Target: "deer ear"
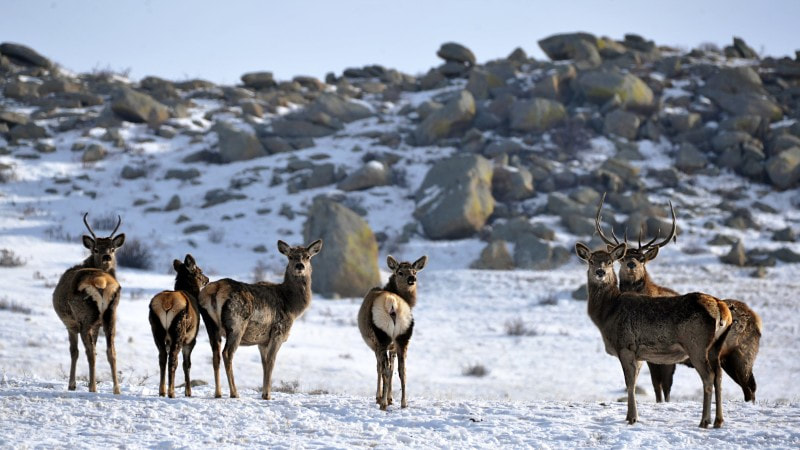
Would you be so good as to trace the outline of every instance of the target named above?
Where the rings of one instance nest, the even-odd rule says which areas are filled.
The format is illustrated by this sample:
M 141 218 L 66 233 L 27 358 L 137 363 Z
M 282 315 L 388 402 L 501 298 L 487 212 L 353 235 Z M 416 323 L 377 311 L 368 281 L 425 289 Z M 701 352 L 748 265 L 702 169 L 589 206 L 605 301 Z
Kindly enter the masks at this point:
M 627 244 L 623 242 L 616 246 L 611 252 L 612 261 L 613 260 L 618 260 L 623 259 L 627 250 Z
M 416 260 L 412 265 L 413 269 L 420 271 L 424 268 L 427 262 L 427 256 L 425 255 Z
M 95 245 L 95 241 L 91 237 L 84 235 L 83 234 L 82 239 L 82 240 L 84 247 L 90 250 L 92 250 L 93 249 Z
M 125 235 L 126 234 L 122 233 L 113 238 L 112 242 L 115 248 L 119 248 L 124 244 L 125 240 Z
M 321 239 L 319 239 L 310 244 L 307 248 L 307 250 L 312 257 L 320 252 L 322 248 L 323 243 Z
M 588 262 L 591 255 L 591 250 L 584 244 L 580 242 L 575 244 L 575 250 L 578 257 L 582 260 Z
M 395 271 L 399 266 L 399 264 L 395 258 L 394 259 L 391 255 L 387 255 L 387 265 L 390 270 Z
M 646 252 L 644 256 L 646 261 L 651 261 L 649 260 L 655 259 L 658 254 L 659 250 L 659 246 L 658 248 L 657 246 L 650 249 Z
M 196 266 L 196 264 L 195 260 L 191 254 L 187 254 L 185 257 L 184 263 L 186 266 L 191 268 L 192 267 Z
M 289 253 L 290 248 L 289 244 L 281 240 L 278 240 L 277 245 L 279 252 L 283 254 L 288 256 L 288 251 Z
M 173 268 L 174 268 L 176 272 L 178 272 L 182 264 L 180 260 L 176 259 L 174 259 L 173 264 Z

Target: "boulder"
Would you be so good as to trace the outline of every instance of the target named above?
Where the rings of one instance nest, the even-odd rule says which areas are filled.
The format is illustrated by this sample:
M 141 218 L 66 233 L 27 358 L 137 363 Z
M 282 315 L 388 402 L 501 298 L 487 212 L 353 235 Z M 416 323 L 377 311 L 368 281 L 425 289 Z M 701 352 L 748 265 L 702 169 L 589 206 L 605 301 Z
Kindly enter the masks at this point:
M 534 98 L 529 100 L 518 100 L 513 103 L 510 113 L 510 125 L 513 130 L 524 132 L 544 132 L 565 119 L 566 115 L 566 111 L 563 105 L 559 102 L 554 100 L 543 98 Z
M 8 133 L 8 138 L 13 142 L 24 139 L 38 139 L 45 138 L 49 136 L 46 129 L 32 122 L 29 122 L 25 124 L 12 127 Z
M 787 242 L 796 242 L 797 238 L 795 233 L 792 228 L 788 226 L 779 230 L 778 230 L 773 233 L 772 240 L 776 241 Z
M 24 125 L 28 123 L 29 119 L 27 115 L 11 111 L 5 110 L 0 109 L 0 122 L 8 124 L 12 126 L 17 125 Z
M 721 69 L 706 80 L 699 92 L 712 100 L 721 108 L 732 115 L 755 115 L 773 121 L 778 120 L 782 117 L 783 113 L 779 105 L 773 101 L 764 87 L 761 78 L 755 70 L 748 66 L 739 66 L 737 67 L 726 67 Z
M 336 132 L 338 129 L 304 120 L 291 118 L 274 120 L 271 125 L 273 133 L 278 137 L 283 138 L 312 138 L 328 136 Z
M 793 147 L 782 152 L 768 159 L 765 166 L 768 177 L 772 184 L 779 189 L 783 190 L 788 189 L 796 185 L 800 179 L 800 147 Z
M 614 135 L 625 138 L 629 140 L 633 140 L 636 138 L 639 126 L 641 122 L 638 115 L 618 108 L 605 116 L 603 130 L 605 135 Z
M 457 239 L 470 236 L 482 228 L 494 209 L 494 200 L 491 193 L 492 175 L 492 163 L 481 156 L 469 154 L 461 154 L 439 161 L 433 165 L 426 175 L 416 195 L 417 208 L 414 214 L 420 221 L 427 236 L 433 239 Z
M 319 113 L 323 113 L 342 122 L 347 123 L 373 116 L 373 112 L 367 107 L 362 104 L 346 100 L 338 95 L 331 93 L 323 93 L 315 98 L 306 108 L 303 115 L 308 118 L 312 118 Z
M 180 209 L 181 207 L 181 199 L 179 195 L 175 194 L 174 193 L 168 202 L 164 207 L 163 210 L 165 212 L 175 211 Z
M 20 44 L 7 42 L 0 44 L 0 54 L 19 62 L 25 64 L 49 69 L 53 66 L 52 62 L 31 48 Z
M 448 42 L 441 45 L 436 55 L 448 62 L 451 61 L 472 66 L 476 64 L 476 58 L 472 51 L 466 47 L 460 44 L 452 42 Z
M 13 99 L 19 100 L 24 102 L 39 98 L 40 97 L 39 90 L 39 84 L 36 83 L 12 80 L 6 83 L 3 89 L 3 96 Z
M 675 158 L 675 167 L 680 170 L 686 173 L 692 173 L 705 168 L 708 163 L 707 157 L 693 145 L 689 143 L 683 143 L 679 148 Z
M 271 88 L 277 86 L 277 84 L 274 80 L 272 72 L 264 71 L 254 72 L 246 73 L 241 76 L 241 80 L 246 87 L 256 90 Z
M 562 265 L 569 260 L 571 253 L 561 246 L 554 247 L 543 241 L 533 236 L 527 235 L 521 238 L 516 244 L 514 250 L 514 263 L 517 268 L 537 270 L 550 270 Z
M 199 177 L 201 174 L 199 170 L 195 168 L 190 168 L 186 169 L 168 169 L 165 175 L 165 179 L 176 179 L 181 181 L 185 181 L 193 179 Z
M 730 252 L 720 258 L 722 262 L 729 264 L 735 265 L 740 267 L 744 266 L 747 262 L 747 257 L 744 246 L 741 240 L 737 240 L 732 246 Z
M 481 252 L 477 260 L 472 263 L 471 267 L 475 269 L 492 270 L 512 270 L 514 267 L 514 261 L 508 250 L 506 242 L 502 240 L 495 240 L 488 244 Z
M 352 191 L 368 189 L 372 187 L 386 185 L 390 183 L 390 173 L 385 164 L 379 161 L 373 160 L 367 163 L 363 166 L 350 174 L 337 185 L 337 188 L 344 191 Z
M 531 197 L 534 193 L 533 176 L 525 167 L 499 166 L 495 167 L 492 179 L 492 193 L 495 198 L 501 201 L 516 201 L 525 199 Z
M 247 198 L 247 196 L 241 193 L 232 192 L 221 188 L 217 188 L 206 192 L 204 196 L 205 203 L 201 207 L 206 208 L 231 201 L 236 200 L 242 200 Z
M 170 118 L 170 111 L 168 107 L 160 103 L 148 95 L 134 90 L 127 87 L 123 87 L 116 92 L 112 101 L 111 106 L 112 111 L 119 117 L 124 120 L 137 123 L 161 123 Z
M 313 259 L 313 278 L 312 287 L 313 291 L 327 296 L 362 297 L 370 288 L 380 285 L 380 276 L 378 265 L 378 246 L 374 235 L 366 221 L 357 214 L 343 205 L 325 197 L 316 197 L 308 212 L 308 217 L 304 225 L 304 239 L 306 243 L 318 239 L 323 239 L 324 249 Z
M 615 97 L 619 97 L 620 105 L 626 109 L 647 110 L 652 107 L 654 96 L 651 88 L 639 78 L 630 73 L 624 74 L 617 72 L 591 71 L 585 73 L 578 78 L 578 88 L 587 100 L 597 104 L 604 104 Z
M 219 139 L 218 147 L 221 161 L 225 163 L 248 160 L 265 156 L 268 154 L 261 144 L 257 137 L 253 133 L 238 128 L 232 124 L 225 122 L 217 122 L 212 126 L 211 131 L 216 132 Z
M 588 48 L 593 48 L 599 63 L 599 56 L 597 48 L 597 38 L 591 34 L 582 32 L 553 35 L 538 41 L 538 44 L 543 51 L 550 59 L 555 61 L 562 60 L 576 60 L 585 59 L 591 56 L 586 53 L 592 53 Z
M 476 68 L 471 71 L 466 88 L 473 96 L 475 100 L 485 100 L 489 98 L 491 93 L 491 90 L 506 85 L 503 79 L 492 73 L 482 69 Z
M 94 143 L 89 145 L 83 153 L 81 159 L 83 163 L 89 163 L 96 162 L 101 160 L 105 157 L 107 152 L 105 148 L 99 144 Z
M 476 111 L 474 98 L 470 92 L 466 90 L 462 90 L 446 103 L 445 106 L 430 113 L 417 127 L 415 131 L 415 136 L 417 145 L 430 145 L 441 139 L 449 137 L 468 128 L 474 117 Z

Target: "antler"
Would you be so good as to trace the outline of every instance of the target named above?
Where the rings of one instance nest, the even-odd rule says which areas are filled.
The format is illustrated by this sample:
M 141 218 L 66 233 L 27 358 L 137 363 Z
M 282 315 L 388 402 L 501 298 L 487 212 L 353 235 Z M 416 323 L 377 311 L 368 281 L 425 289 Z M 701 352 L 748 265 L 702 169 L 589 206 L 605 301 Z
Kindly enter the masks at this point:
M 96 240 L 97 239 L 95 234 L 88 222 L 87 220 L 88 214 L 88 212 L 86 212 L 83 218 L 84 223 L 92 237 L 92 238 Z
M 677 234 L 676 215 L 671 201 L 669 201 L 671 211 L 672 219 L 672 227 L 670 232 L 664 240 L 660 242 L 656 243 L 655 242 L 660 235 L 660 229 L 655 237 L 642 248 L 645 248 L 651 247 L 654 244 L 659 247 L 663 247 L 668 244 L 670 240 L 677 242 Z
M 615 235 L 612 227 L 611 231 L 613 239 L 613 242 L 605 236 L 603 232 L 600 224 L 601 218 L 601 211 L 606 194 L 605 192 L 602 197 L 599 205 L 597 210 L 595 224 L 596 230 L 603 242 L 610 246 L 615 246 L 619 245 L 619 241 Z
M 120 226 L 121 224 L 121 216 L 118 215 L 118 222 L 115 228 L 114 229 L 111 233 L 109 237 L 113 237 L 116 232 Z

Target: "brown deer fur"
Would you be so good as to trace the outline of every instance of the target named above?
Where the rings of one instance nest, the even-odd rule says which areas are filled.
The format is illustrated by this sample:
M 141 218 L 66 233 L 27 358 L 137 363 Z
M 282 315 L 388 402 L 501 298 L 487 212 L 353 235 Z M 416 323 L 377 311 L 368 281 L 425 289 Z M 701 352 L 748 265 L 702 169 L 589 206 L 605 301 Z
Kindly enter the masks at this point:
M 576 253 L 580 259 L 588 263 L 588 314 L 600 331 L 608 354 L 618 357 L 623 369 L 628 396 L 628 409 L 626 419 L 630 425 L 638 420 L 635 398 L 635 386 L 642 360 L 663 364 L 674 364 L 689 359 L 701 377 L 704 392 L 702 416 L 700 426 L 707 427 L 710 422 L 711 391 L 716 392 L 716 412 L 714 427 L 720 427 L 723 422 L 721 382 L 721 368 L 719 362 L 719 353 L 732 320 L 730 311 L 725 302 L 706 294 L 698 293 L 666 297 L 649 297 L 638 294 L 620 292 L 613 266 L 615 261 L 623 258 L 627 245 L 622 243 L 614 247 L 611 252 L 600 250 L 593 252 L 584 244 L 576 243 Z
M 309 307 L 311 300 L 311 281 L 312 269 L 310 259 L 322 249 L 322 241 L 318 240 L 307 246 L 291 247 L 279 239 L 278 250 L 289 258 L 283 282 L 279 284 L 264 282 L 249 284 L 229 279 L 225 279 L 210 283 L 200 292 L 199 302 L 200 310 L 211 343 L 215 382 L 215 397 L 221 397 L 219 373 L 221 337 L 226 336 L 225 346 L 222 351 L 231 397 L 238 398 L 238 392 L 235 385 L 232 360 L 239 345 L 258 345 L 261 355 L 263 371 L 262 399 L 270 399 L 272 373 L 277 353 L 283 343 L 288 337 L 293 322 Z
M 408 346 L 413 330 L 414 323 L 412 310 L 416 303 L 417 293 L 416 274 L 424 268 L 428 258 L 424 255 L 413 263 L 405 262 L 398 263 L 392 256 L 387 256 L 387 265 L 393 272 L 384 288 L 373 288 L 366 294 L 358 313 L 358 325 L 363 339 L 376 356 L 377 364 L 377 378 L 376 401 L 384 411 L 392 402 L 392 382 L 395 356 L 398 361 L 398 370 L 402 389 L 401 408 L 407 408 L 406 383 L 406 362 Z
M 181 350 L 183 354 L 183 367 L 185 378 L 185 396 L 191 396 L 191 381 L 190 377 L 191 355 L 199 327 L 199 316 L 197 302 L 200 290 L 209 280 L 197 265 L 192 255 L 186 254 L 184 262 L 174 259 L 173 266 L 177 274 L 173 291 L 163 291 L 155 295 L 149 305 L 149 319 L 154 340 L 159 352 L 160 381 L 159 386 L 159 396 L 167 395 L 165 380 L 167 361 L 169 366 L 169 398 L 175 398 L 175 376 L 178 354 Z
M 115 277 L 116 260 L 115 251 L 125 242 L 125 234 L 114 236 L 121 223 L 121 218 L 109 237 L 97 238 L 86 220 L 88 213 L 84 214 L 84 222 L 91 235 L 82 237 L 83 245 L 92 252 L 82 263 L 68 269 L 60 278 L 53 293 L 53 305 L 56 313 L 68 330 L 71 361 L 68 390 L 76 390 L 76 367 L 79 354 L 78 345 L 78 335 L 83 342 L 89 366 L 89 392 L 96 392 L 96 376 L 95 372 L 96 344 L 100 327 L 102 324 L 107 346 L 107 357 L 110 364 L 114 395 L 120 393 L 116 367 L 116 356 L 114 343 L 116 315 L 116 309 L 119 302 L 121 288 Z

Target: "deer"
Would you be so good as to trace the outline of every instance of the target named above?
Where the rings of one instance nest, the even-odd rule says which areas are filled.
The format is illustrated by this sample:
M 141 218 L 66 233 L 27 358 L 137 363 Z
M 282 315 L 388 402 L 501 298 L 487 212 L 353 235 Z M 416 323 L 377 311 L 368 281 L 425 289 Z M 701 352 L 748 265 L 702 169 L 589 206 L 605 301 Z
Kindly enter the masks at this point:
M 111 370 L 114 394 L 120 394 L 116 365 L 116 355 L 114 343 L 116 318 L 116 310 L 120 298 L 121 288 L 116 278 L 116 250 L 124 244 L 125 233 L 114 236 L 122 223 L 119 215 L 117 225 L 108 237 L 97 237 L 87 221 L 88 211 L 82 219 L 91 236 L 82 235 L 82 243 L 91 253 L 83 262 L 68 269 L 61 276 L 53 292 L 53 306 L 56 313 L 68 330 L 71 361 L 68 390 L 76 390 L 76 367 L 79 354 L 78 345 L 78 335 L 83 342 L 89 367 L 89 392 L 97 392 L 95 367 L 98 332 L 101 325 L 106 339 L 106 351 Z
M 674 364 L 689 359 L 703 382 L 703 406 L 700 427 L 707 428 L 710 423 L 711 394 L 715 393 L 716 412 L 714 423 L 715 428 L 721 427 L 724 421 L 722 400 L 720 354 L 722 345 L 731 327 L 732 319 L 730 310 L 725 302 L 708 294 L 697 292 L 676 296 L 649 297 L 638 293 L 624 293 L 619 290 L 613 262 L 623 259 L 627 250 L 627 245 L 624 241 L 610 250 L 603 249 L 594 251 L 579 241 L 575 246 L 576 255 L 587 264 L 588 314 L 601 333 L 607 353 L 618 358 L 622 366 L 628 396 L 626 421 L 630 424 L 637 423 L 638 417 L 635 396 L 635 387 L 642 360 L 662 364 Z
M 416 304 L 417 296 L 417 273 L 425 268 L 428 256 L 423 256 L 413 262 L 399 262 L 389 254 L 387 264 L 392 273 L 384 288 L 374 287 L 366 294 L 358 313 L 357 320 L 360 332 L 366 344 L 375 354 L 377 362 L 377 377 L 376 400 L 382 411 L 393 403 L 392 394 L 392 381 L 395 357 L 397 358 L 402 393 L 401 408 L 407 408 L 406 381 L 406 363 L 408 347 L 414 325 L 412 310 Z
M 234 378 L 233 363 L 234 354 L 240 345 L 257 345 L 260 351 L 263 371 L 262 399 L 269 400 L 271 396 L 271 378 L 277 354 L 283 342 L 287 341 L 292 324 L 311 304 L 311 279 L 312 273 L 311 258 L 322 250 L 322 240 L 316 240 L 308 246 L 292 246 L 279 239 L 277 245 L 279 252 L 288 258 L 283 283 L 260 282 L 253 284 L 233 280 L 228 278 L 209 283 L 200 291 L 199 309 L 208 333 L 212 351 L 212 360 L 215 382 L 215 399 L 222 396 L 219 374 L 221 339 L 226 338 L 225 345 L 221 352 L 224 363 L 231 398 L 239 398 Z
M 758 351 L 761 334 L 761 318 L 744 302 L 732 299 L 723 299 L 730 310 L 733 318 L 732 328 L 720 352 L 720 360 L 723 370 L 742 388 L 745 401 L 755 402 L 756 381 L 752 371 Z M 669 202 L 672 219 L 672 228 L 664 239 L 659 241 L 660 229 L 651 240 L 643 245 L 641 230 L 639 236 L 637 249 L 629 246 L 619 270 L 619 287 L 622 292 L 633 292 L 649 296 L 673 296 L 680 295 L 676 291 L 656 284 L 650 277 L 646 268 L 646 263 L 655 259 L 661 249 L 671 241 L 676 242 L 677 236 L 676 214 L 671 201 Z M 656 396 L 656 401 L 661 403 L 663 390 L 664 401 L 668 402 L 675 369 L 675 365 L 660 365 L 647 362 Z M 595 226 L 599 236 L 609 250 L 620 243 L 612 231 L 613 241 L 604 234 L 600 225 L 600 214 L 603 203 L 602 199 L 596 215 Z M 628 242 L 626 232 L 624 240 Z
M 185 378 L 184 393 L 186 397 L 191 397 L 191 381 L 190 377 L 191 357 L 199 328 L 198 298 L 200 291 L 209 281 L 191 254 L 187 254 L 183 262 L 177 259 L 173 260 L 173 267 L 176 272 L 174 290 L 161 292 L 155 295 L 149 304 L 149 319 L 155 344 L 159 352 L 160 381 L 159 386 L 159 396 L 167 396 L 166 381 L 165 383 L 167 363 L 169 363 L 169 384 L 168 397 L 175 398 L 175 375 L 177 364 L 178 353 L 183 352 L 183 369 Z

